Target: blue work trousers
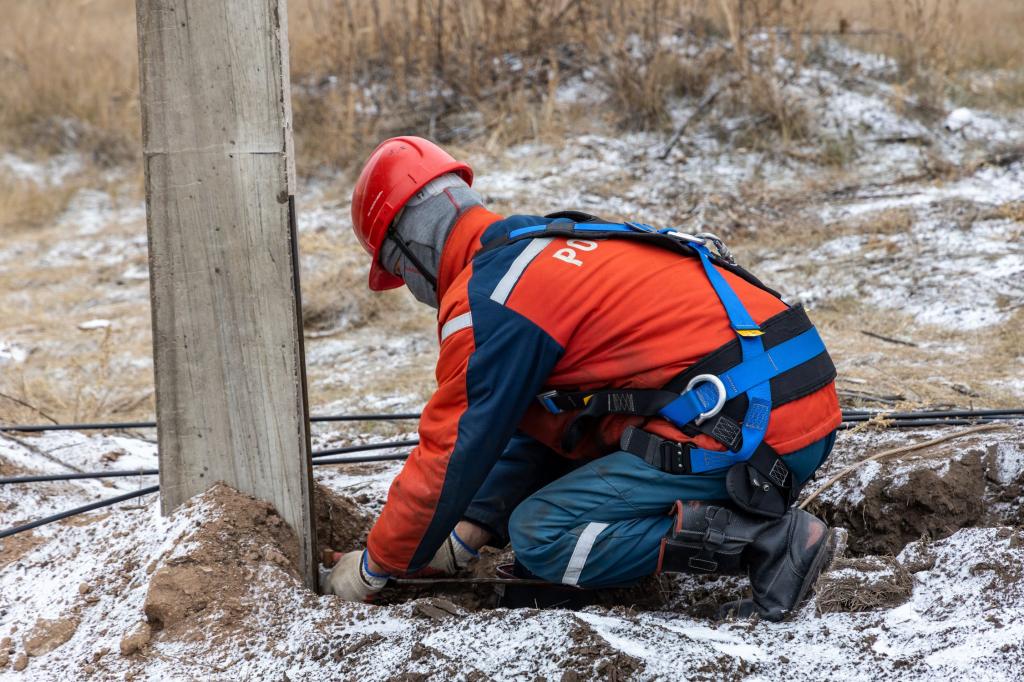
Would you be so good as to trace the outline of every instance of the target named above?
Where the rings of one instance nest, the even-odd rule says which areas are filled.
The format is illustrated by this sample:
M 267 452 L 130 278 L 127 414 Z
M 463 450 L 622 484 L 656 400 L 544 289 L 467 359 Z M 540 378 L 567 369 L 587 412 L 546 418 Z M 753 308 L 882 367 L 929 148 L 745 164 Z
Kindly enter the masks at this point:
M 508 523 L 508 533 L 518 560 L 532 573 L 548 581 L 590 587 L 630 584 L 656 571 L 661 542 L 674 522 L 669 513 L 675 500 L 729 501 L 724 485 L 725 470 L 698 475 L 676 475 L 663 472 L 633 454 L 619 451 L 590 462 L 551 482 L 528 497 L 515 508 Z M 783 458 L 797 481 L 802 483 L 809 479 L 830 453 L 836 437 L 834 433 Z

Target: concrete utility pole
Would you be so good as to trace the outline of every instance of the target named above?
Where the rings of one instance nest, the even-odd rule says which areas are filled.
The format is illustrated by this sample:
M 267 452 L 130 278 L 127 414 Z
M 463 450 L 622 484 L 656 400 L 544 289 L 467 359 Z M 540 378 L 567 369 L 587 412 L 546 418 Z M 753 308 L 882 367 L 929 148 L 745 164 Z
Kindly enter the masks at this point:
M 310 447 L 293 197 L 295 187 L 288 66 L 287 0 L 137 0 L 140 70 L 162 506 L 165 514 L 219 480 L 273 504 L 299 536 L 301 570 L 311 588 L 316 582 Z

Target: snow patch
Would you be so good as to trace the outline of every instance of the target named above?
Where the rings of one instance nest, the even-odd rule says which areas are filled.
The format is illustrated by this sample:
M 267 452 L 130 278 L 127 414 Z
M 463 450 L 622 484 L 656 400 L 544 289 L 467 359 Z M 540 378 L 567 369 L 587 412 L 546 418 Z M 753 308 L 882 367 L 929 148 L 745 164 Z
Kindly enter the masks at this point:
M 0 364 L 18 364 L 24 362 L 28 356 L 28 351 L 21 347 L 11 342 L 0 339 Z
M 11 153 L 0 154 L 0 169 L 7 171 L 17 179 L 30 181 L 42 187 L 61 185 L 67 178 L 81 171 L 85 166 L 83 157 L 78 154 L 60 154 L 41 162 L 30 161 Z
M 87 331 L 103 329 L 109 329 L 112 325 L 112 321 L 105 319 L 91 319 L 78 324 L 77 327 L 80 330 Z

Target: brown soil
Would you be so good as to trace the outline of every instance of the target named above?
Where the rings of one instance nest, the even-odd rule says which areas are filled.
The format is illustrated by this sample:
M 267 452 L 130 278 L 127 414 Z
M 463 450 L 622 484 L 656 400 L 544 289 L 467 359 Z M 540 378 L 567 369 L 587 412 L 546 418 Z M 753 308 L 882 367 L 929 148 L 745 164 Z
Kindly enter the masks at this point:
M 987 483 L 989 487 L 989 505 L 984 524 L 994 526 L 1000 525 L 1015 526 L 1024 526 L 1024 470 L 1020 471 L 1014 479 L 1009 481 L 999 481 L 996 472 L 996 462 L 998 445 L 990 445 L 986 452 L 986 457 L 990 464 L 987 468 Z
M 247 588 L 262 563 L 273 564 L 297 581 L 298 542 L 292 529 L 279 517 L 270 504 L 256 500 L 224 485 L 217 485 L 202 498 L 213 502 L 217 510 L 213 519 L 202 524 L 187 541 L 192 549 L 182 556 L 167 560 L 153 572 L 144 606 L 144 614 L 155 631 L 165 631 L 171 638 L 192 627 L 190 620 L 212 606 L 211 613 L 223 623 L 232 623 L 245 610 L 242 603 L 247 595 Z
M 119 647 L 120 651 L 123 656 L 130 656 L 144 649 L 150 642 L 152 638 L 152 627 L 147 623 L 141 623 L 135 631 L 125 636 L 120 642 Z
M 50 620 L 40 618 L 26 635 L 23 642 L 25 651 L 29 656 L 41 656 L 54 650 L 62 645 L 72 638 L 80 621 L 75 617 L 69 617 Z
M 585 622 L 579 621 L 578 625 L 569 632 L 572 643 L 562 662 L 563 669 L 562 682 L 571 682 L 598 679 L 616 682 L 634 678 L 645 669 L 645 664 L 640 660 L 613 648 Z
M 16 561 L 33 549 L 45 541 L 32 531 L 27 531 L 0 540 L 0 568 Z
M 317 545 L 317 556 L 326 548 L 343 552 L 363 548 L 366 543 L 366 539 L 374 519 L 364 512 L 351 500 L 317 483 L 314 488 L 314 509 L 316 517 Z
M 949 463 L 947 471 L 941 475 L 926 467 L 917 468 L 909 473 L 901 485 L 894 485 L 894 464 L 888 464 L 863 491 L 863 499 L 853 504 L 844 497 L 837 502 L 814 502 L 810 510 L 833 526 L 845 527 L 850 531 L 849 552 L 855 555 L 895 555 L 907 544 L 922 537 L 941 540 L 961 528 L 974 526 L 983 520 L 985 509 L 987 456 L 983 450 L 972 450 L 959 459 Z

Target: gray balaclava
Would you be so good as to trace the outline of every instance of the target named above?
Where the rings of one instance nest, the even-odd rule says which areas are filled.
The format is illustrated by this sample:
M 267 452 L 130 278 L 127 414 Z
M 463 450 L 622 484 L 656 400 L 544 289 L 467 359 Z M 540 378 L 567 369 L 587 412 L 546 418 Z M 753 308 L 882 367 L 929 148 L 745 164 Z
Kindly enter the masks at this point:
M 430 182 L 407 202 L 396 218 L 381 250 L 380 262 L 386 269 L 402 278 L 416 299 L 435 308 L 439 305 L 436 286 L 443 247 L 458 217 L 471 207 L 482 204 L 481 197 L 456 173 L 447 173 Z M 397 244 L 399 239 L 412 257 Z

